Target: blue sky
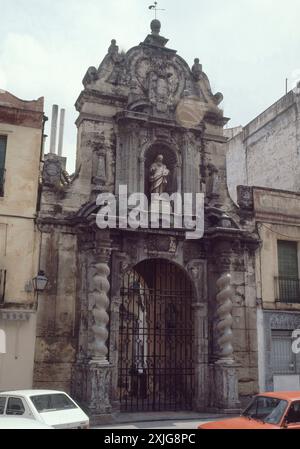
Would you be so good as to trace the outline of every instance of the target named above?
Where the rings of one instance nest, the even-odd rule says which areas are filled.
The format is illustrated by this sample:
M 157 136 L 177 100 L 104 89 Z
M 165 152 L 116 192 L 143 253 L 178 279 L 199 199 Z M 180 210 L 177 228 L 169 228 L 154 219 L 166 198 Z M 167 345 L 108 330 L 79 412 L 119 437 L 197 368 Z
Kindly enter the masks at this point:
M 82 88 L 81 82 L 88 66 L 98 66 L 106 53 L 112 38 L 116 39 L 120 49 L 127 50 L 142 41 L 148 33 L 153 14 L 148 8 L 152 0 L 0 0 L 0 89 L 5 89 L 21 98 L 28 100 L 44 96 L 46 104 L 46 114 L 51 118 L 51 106 L 55 103 L 66 109 L 66 123 L 64 155 L 68 157 L 68 169 L 73 171 L 76 151 L 76 128 L 74 124 L 77 116 L 74 104 Z M 289 79 L 290 89 L 300 77 L 300 31 L 299 26 L 300 0 L 184 0 L 160 0 L 160 7 L 167 10 L 158 14 L 162 24 L 161 34 L 170 39 L 168 46 L 175 49 L 191 65 L 195 57 L 199 57 L 205 71 L 209 77 L 214 91 L 221 91 L 224 95 L 223 107 L 226 116 L 231 117 L 229 126 L 244 125 L 283 95 L 285 91 L 285 78 Z

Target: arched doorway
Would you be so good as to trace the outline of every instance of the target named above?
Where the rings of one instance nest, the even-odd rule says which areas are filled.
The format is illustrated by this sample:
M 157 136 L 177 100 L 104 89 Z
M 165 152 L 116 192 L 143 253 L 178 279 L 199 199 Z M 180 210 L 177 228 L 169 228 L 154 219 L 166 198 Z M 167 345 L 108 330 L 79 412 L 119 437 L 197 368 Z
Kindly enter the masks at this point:
M 194 389 L 194 371 L 193 354 L 194 324 L 192 308 L 193 294 L 193 289 L 191 281 L 183 270 L 175 264 L 163 259 L 151 259 L 139 263 L 135 268 L 124 275 L 121 294 L 119 341 L 118 380 L 119 395 L 122 411 L 183 410 L 191 410 L 193 405 Z

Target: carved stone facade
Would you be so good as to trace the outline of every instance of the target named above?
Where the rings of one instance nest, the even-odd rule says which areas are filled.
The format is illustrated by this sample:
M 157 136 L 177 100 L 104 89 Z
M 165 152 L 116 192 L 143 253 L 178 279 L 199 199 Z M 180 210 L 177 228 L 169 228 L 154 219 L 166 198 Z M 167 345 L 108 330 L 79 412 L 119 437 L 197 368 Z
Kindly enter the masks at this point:
M 258 243 L 250 217 L 243 218 L 244 227 L 241 223 L 240 210 L 231 202 L 226 189 L 224 124 L 228 121 L 219 106 L 223 94 L 214 94 L 198 60 L 192 69 L 175 51 L 166 47 L 167 40 L 159 34 L 159 21 L 152 21 L 151 32 L 144 42 L 125 53 L 120 53 L 116 41 L 112 40 L 107 54 L 98 69 L 90 67 L 83 80 L 84 88 L 77 101 L 78 121 L 77 177 L 63 189 L 63 195 L 48 183 L 44 183 L 39 223 L 43 232 L 41 264 L 50 271 L 50 290 L 42 296 L 39 319 L 41 329 L 36 357 L 36 369 L 41 370 L 50 344 L 49 335 L 64 348 L 70 345 L 73 352 L 52 358 L 51 376 L 38 377 L 36 385 L 63 386 L 88 408 L 95 418 L 121 410 L 135 399 L 137 406 L 145 404 L 147 393 L 154 392 L 151 355 L 159 341 L 166 343 L 159 334 L 146 348 L 138 329 L 139 323 L 155 321 L 154 331 L 167 322 L 166 332 L 176 351 L 180 344 L 176 333 L 180 327 L 179 316 L 186 320 L 185 308 L 189 310 L 194 331 L 185 349 L 194 356 L 185 361 L 184 351 L 178 358 L 178 366 L 184 374 L 185 363 L 191 363 L 189 378 L 193 410 L 203 410 L 218 406 L 228 409 L 233 407 L 232 392 L 238 384 L 238 396 L 247 397 L 257 392 L 256 360 L 257 348 L 254 343 L 249 347 L 249 336 L 254 329 L 248 318 L 255 315 L 256 305 L 254 269 L 254 251 Z M 100 207 L 96 205 L 96 195 L 101 192 L 119 193 L 119 187 L 126 184 L 129 194 L 139 192 L 149 195 L 149 171 L 158 155 L 163 155 L 163 161 L 169 172 L 166 187 L 166 193 L 203 193 L 205 197 L 205 233 L 202 240 L 186 240 L 185 229 L 122 229 L 98 230 L 95 219 Z M 226 335 L 231 329 L 233 355 L 238 365 L 224 369 L 217 364 L 220 352 L 219 318 L 224 318 L 217 311 L 217 282 L 224 273 L 230 274 L 232 293 L 232 323 L 226 327 Z M 120 339 L 125 328 L 130 348 L 127 358 L 133 359 L 132 370 L 122 379 Z M 230 385 L 231 393 L 221 393 L 217 402 L 214 396 L 214 377 L 221 376 Z M 69 254 L 64 254 L 61 243 L 67 234 L 70 241 Z M 75 273 L 64 265 L 68 257 L 74 261 Z M 133 274 L 138 280 L 124 287 L 124 281 Z M 170 392 L 157 386 L 167 409 L 165 398 Z M 161 312 L 153 311 L 154 300 L 159 302 Z M 162 264 L 169 276 L 155 271 Z M 143 356 L 137 352 L 137 344 L 143 345 Z M 64 328 L 62 317 L 73 325 Z M 70 294 L 70 302 L 64 299 L 64 290 Z M 124 325 L 124 320 L 132 320 L 132 327 Z M 54 311 L 46 311 L 51 300 Z M 170 291 L 174 297 L 174 304 L 169 302 Z M 246 356 L 252 350 L 252 363 Z M 167 376 L 167 364 L 161 366 Z M 130 302 L 133 312 L 125 307 Z M 179 399 L 174 396 L 174 408 Z M 185 286 L 184 294 L 177 292 Z M 181 305 L 185 296 L 186 307 Z M 167 355 L 161 352 L 161 360 Z

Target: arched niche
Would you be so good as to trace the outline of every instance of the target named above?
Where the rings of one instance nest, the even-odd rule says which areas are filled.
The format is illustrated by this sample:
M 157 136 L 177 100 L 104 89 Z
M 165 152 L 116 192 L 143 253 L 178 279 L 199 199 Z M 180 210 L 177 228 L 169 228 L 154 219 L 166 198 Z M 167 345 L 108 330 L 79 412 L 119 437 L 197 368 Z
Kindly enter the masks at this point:
M 144 192 L 149 199 L 151 194 L 150 187 L 150 167 L 155 161 L 158 155 L 163 155 L 164 159 L 164 163 L 167 167 L 170 172 L 168 178 L 165 192 L 171 195 L 173 193 L 177 192 L 181 190 L 181 183 L 179 171 L 179 165 L 176 153 L 170 146 L 163 142 L 157 142 L 150 146 L 146 152 L 145 157 L 143 161 L 144 165 Z

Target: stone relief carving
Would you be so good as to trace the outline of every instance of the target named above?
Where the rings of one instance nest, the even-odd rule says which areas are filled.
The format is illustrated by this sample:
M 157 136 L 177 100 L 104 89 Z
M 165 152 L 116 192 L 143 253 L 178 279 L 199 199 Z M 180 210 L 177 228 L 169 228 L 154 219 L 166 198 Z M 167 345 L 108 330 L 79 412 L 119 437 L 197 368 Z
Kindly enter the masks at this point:
M 249 210 L 249 211 L 253 210 L 254 204 L 253 193 L 253 189 L 252 187 L 244 186 L 238 186 L 237 189 L 237 193 L 238 197 L 237 200 L 238 204 L 241 209 Z
M 53 185 L 58 185 L 60 182 L 62 172 L 62 168 L 60 160 L 56 159 L 48 159 L 44 161 L 43 177 L 43 181 L 44 185 L 55 186 Z
M 175 237 L 170 237 L 170 241 L 169 250 L 170 253 L 176 253 L 177 249 L 177 242 Z
M 143 56 L 139 55 L 134 63 L 133 62 L 132 76 L 136 81 L 137 85 L 143 94 L 158 112 L 165 113 L 176 103 L 176 98 L 180 97 L 184 88 L 185 79 L 180 75 L 180 71 L 172 57 L 167 57 L 151 52 L 144 51 Z
M 159 253 L 161 252 L 174 254 L 177 250 L 177 241 L 175 237 L 150 235 L 152 236 L 149 236 L 146 245 L 146 250 L 150 253 Z

